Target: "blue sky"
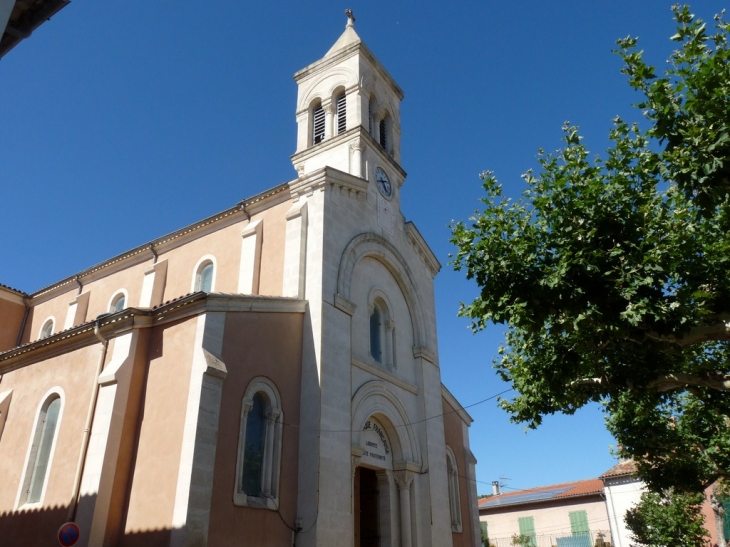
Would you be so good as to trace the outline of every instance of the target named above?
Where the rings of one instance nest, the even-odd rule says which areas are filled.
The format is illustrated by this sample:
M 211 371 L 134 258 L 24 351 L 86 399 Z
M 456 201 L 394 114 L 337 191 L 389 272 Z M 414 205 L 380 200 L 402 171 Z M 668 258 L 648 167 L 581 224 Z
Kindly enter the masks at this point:
M 75 0 L 0 61 L 0 180 L 3 196 L 0 220 L 0 282 L 30 293 L 131 248 L 224 209 L 242 199 L 296 177 L 289 158 L 295 148 L 295 71 L 321 58 L 345 28 L 344 8 L 354 9 L 357 32 L 405 91 L 402 107 L 402 163 L 408 174 L 402 193 L 402 212 L 416 224 L 444 266 L 436 281 L 440 357 L 443 381 L 465 406 L 507 390 L 490 366 L 504 332 L 498 326 L 472 336 L 467 321 L 456 316 L 459 302 L 472 299 L 477 289 L 448 267 L 450 220 L 467 218 L 479 204 L 481 170 L 492 169 L 512 196 L 523 190 L 519 175 L 536 164 L 536 150 L 560 148 L 561 126 L 566 119 L 580 126 L 588 146 L 595 154 L 604 151 L 611 118 L 619 114 L 632 122 L 640 114 L 629 106 L 638 99 L 625 82 L 619 58 L 611 52 L 618 37 L 637 35 L 650 60 L 661 68 L 672 48 L 673 24 L 669 1 L 448 2 L 321 1 L 316 3 L 288 0 L 266 3 L 225 0 L 201 4 L 169 1 L 88 2 Z M 507 488 L 522 488 L 597 476 L 615 464 L 599 407 L 589 407 L 570 417 L 548 417 L 539 430 L 526 433 L 491 401 L 468 408 L 475 421 L 471 429 L 472 448 L 478 459 L 478 492 L 488 493 L 491 481 L 504 477 Z M 705 0 L 692 6 L 706 21 L 723 8 L 723 1 Z

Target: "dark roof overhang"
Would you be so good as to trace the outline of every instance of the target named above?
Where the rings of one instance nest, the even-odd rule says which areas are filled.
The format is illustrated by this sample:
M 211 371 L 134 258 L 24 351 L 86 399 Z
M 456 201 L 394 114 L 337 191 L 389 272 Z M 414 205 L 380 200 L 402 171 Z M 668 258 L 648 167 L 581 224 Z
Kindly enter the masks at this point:
M 0 41 L 0 59 L 21 41 L 29 37 L 34 30 L 68 4 L 71 0 L 16 0 Z

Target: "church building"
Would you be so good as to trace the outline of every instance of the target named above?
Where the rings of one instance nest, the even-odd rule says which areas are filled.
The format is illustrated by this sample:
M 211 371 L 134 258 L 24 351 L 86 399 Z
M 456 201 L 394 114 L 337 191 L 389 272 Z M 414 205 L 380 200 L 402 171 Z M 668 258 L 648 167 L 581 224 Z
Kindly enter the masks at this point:
M 404 220 L 399 203 L 406 173 L 401 165 L 400 87 L 360 39 L 350 11 L 345 31 L 321 59 L 297 72 L 295 179 L 240 202 L 226 210 L 119 255 L 33 293 L 0 286 L 0 544 L 31 545 L 132 546 L 464 547 L 480 545 L 474 459 L 469 447 L 470 416 L 441 383 L 433 283 L 441 266 L 413 223 Z

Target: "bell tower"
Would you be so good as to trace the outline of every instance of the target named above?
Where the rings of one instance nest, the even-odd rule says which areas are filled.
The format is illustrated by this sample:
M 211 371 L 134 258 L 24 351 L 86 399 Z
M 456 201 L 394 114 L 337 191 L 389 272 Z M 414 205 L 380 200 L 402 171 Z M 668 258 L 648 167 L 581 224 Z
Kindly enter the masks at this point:
M 291 159 L 300 177 L 326 166 L 339 170 L 381 185 L 381 191 L 390 197 L 398 191 L 406 175 L 400 165 L 400 103 L 403 98 L 402 90 L 359 37 L 354 27 L 355 18 L 350 9 L 346 10 L 347 22 L 344 32 L 321 59 L 297 72 L 294 76 L 298 89 L 296 117 L 297 123 L 297 148 Z

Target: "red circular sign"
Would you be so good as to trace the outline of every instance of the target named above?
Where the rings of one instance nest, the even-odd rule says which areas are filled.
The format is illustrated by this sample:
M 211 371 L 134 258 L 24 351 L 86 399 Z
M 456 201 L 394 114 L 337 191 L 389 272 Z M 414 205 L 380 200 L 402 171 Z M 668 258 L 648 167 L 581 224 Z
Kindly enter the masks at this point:
M 58 540 L 60 545 L 64 547 L 70 547 L 76 544 L 80 536 L 80 531 L 78 525 L 73 522 L 67 522 L 60 527 L 58 531 Z

